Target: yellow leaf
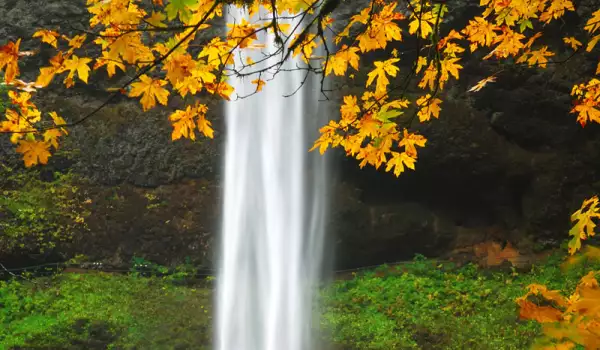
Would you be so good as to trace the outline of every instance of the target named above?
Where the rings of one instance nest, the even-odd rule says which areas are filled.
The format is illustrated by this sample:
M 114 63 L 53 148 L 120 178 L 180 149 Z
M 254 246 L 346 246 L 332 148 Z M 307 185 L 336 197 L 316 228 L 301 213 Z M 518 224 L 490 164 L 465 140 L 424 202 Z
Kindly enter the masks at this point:
M 422 79 L 419 83 L 418 86 L 423 89 L 427 88 L 428 86 L 431 91 L 435 90 L 436 83 L 438 83 L 437 80 L 437 70 L 433 64 L 434 63 L 430 63 L 430 64 L 426 70 L 425 69 L 424 75 Z
M 40 73 L 35 83 L 37 85 L 44 87 L 48 86 L 54 77 L 57 72 L 57 69 L 53 67 L 43 67 L 41 68 L 40 69 Z
M 360 58 L 357 53 L 360 49 L 356 47 L 348 47 L 347 45 L 343 45 L 341 49 L 333 55 L 329 55 L 325 73 L 328 75 L 333 71 L 335 75 L 339 76 L 343 76 L 346 74 L 348 65 L 352 66 L 356 70 L 358 70 L 359 62 Z
M 401 147 L 404 147 L 407 154 L 412 157 L 417 157 L 417 151 L 416 147 L 425 147 L 427 139 L 421 135 L 410 133 L 404 128 L 403 135 L 403 139 L 397 144 Z
M 103 66 L 106 66 L 107 73 L 110 78 L 116 73 L 116 68 L 118 68 L 124 72 L 125 70 L 125 66 L 121 60 L 118 56 L 112 57 L 110 52 L 103 51 L 102 53 L 103 57 L 96 58 L 96 63 L 93 67 L 94 71 L 95 70 Z
M 491 76 L 483 79 L 478 82 L 472 87 L 467 91 L 471 92 L 475 92 L 480 91 L 483 87 L 489 83 L 495 82 L 496 81 L 496 77 L 495 76 Z
M 587 21 L 585 26 L 584 27 L 584 28 L 587 32 L 591 34 L 593 33 L 600 28 L 600 8 L 593 13 L 591 18 Z
M 469 41 L 472 43 L 470 48 L 473 52 L 478 46 L 482 46 L 489 47 L 493 43 L 497 36 L 498 35 L 494 32 L 499 29 L 499 27 L 489 22 L 483 17 L 475 17 L 474 20 L 469 20 L 469 24 L 467 26 L 462 32 L 463 34 L 467 35 Z
M 50 30 L 43 29 L 43 30 L 36 31 L 33 35 L 34 39 L 36 37 L 41 37 L 42 42 L 43 42 L 47 43 L 55 48 L 57 48 L 58 40 L 56 39 L 60 36 L 57 32 Z
M 589 41 L 587 46 L 586 49 L 587 52 L 591 52 L 596 45 L 600 39 L 600 34 L 599 34 L 595 36 Z
M 410 169 L 415 169 L 414 164 L 416 160 L 408 155 L 406 152 L 398 153 L 400 152 L 391 152 L 392 158 L 387 161 L 386 172 L 388 172 L 393 169 L 394 175 L 398 177 L 401 173 L 405 171 L 405 166 Z
M 137 97 L 142 95 L 141 102 L 144 112 L 152 108 L 156 105 L 156 101 L 163 105 L 166 105 L 168 101 L 169 91 L 162 87 L 168 83 L 164 80 L 157 79 L 155 80 L 146 75 L 141 75 L 140 81 L 132 84 L 129 94 L 130 97 Z
M 426 12 L 424 10 L 420 18 L 413 16 L 413 20 L 409 24 L 409 34 L 416 34 L 420 29 L 420 38 L 426 39 L 433 31 L 434 17 L 431 14 L 431 12 Z
M 80 80 L 81 80 L 87 84 L 90 70 L 88 64 L 92 60 L 84 57 L 80 58 L 75 55 L 73 55 L 71 59 L 66 60 L 64 63 L 64 70 L 70 70 L 68 78 L 72 79 L 76 71 Z
M 454 77 L 456 79 L 460 78 L 459 77 L 459 69 L 463 69 L 462 65 L 461 65 L 457 63 L 460 59 L 461 58 L 445 58 L 441 63 L 442 71 L 441 80 L 447 81 L 448 79 L 448 73 Z
M 44 141 L 52 146 L 56 149 L 58 149 L 58 138 L 62 136 L 62 132 L 57 129 L 50 129 L 44 132 Z
M 22 39 L 18 39 L 15 43 L 11 42 L 5 45 L 0 47 L 0 69 L 4 69 L 5 71 L 4 81 L 7 83 L 11 83 L 15 77 L 19 75 L 18 59 L 19 57 L 19 48 L 21 40 Z
M 529 58 L 527 62 L 528 62 L 529 66 L 533 66 L 537 64 L 539 66 L 543 68 L 546 68 L 546 64 L 548 61 L 546 57 L 550 57 L 554 55 L 555 54 L 547 50 L 547 46 L 543 46 L 540 50 L 531 51 L 531 57 Z
M 368 73 L 368 78 L 366 84 L 367 87 L 370 86 L 374 79 L 377 78 L 376 91 L 385 91 L 389 82 L 389 81 L 386 75 L 391 75 L 389 76 L 395 77 L 399 69 L 393 64 L 400 60 L 396 58 L 392 58 L 385 61 L 378 61 L 374 62 L 375 69 Z
M 50 112 L 49 114 L 53 121 L 55 126 L 63 126 L 67 124 L 65 120 L 55 112 Z M 68 135 L 68 132 L 66 128 L 62 127 L 60 128 L 61 132 L 65 135 Z
M 426 66 L 427 64 L 427 58 L 422 56 L 419 56 L 417 62 L 417 66 L 415 72 L 416 73 L 418 74 L 421 71 L 422 67 Z
M 183 137 L 188 138 L 192 140 L 196 140 L 195 130 L 196 128 L 206 136 L 213 139 L 214 132 L 209 121 L 205 119 L 205 115 L 208 110 L 206 105 L 197 103 L 195 106 L 187 106 L 186 110 L 178 110 L 171 114 L 169 118 L 173 124 L 172 140 L 177 140 Z
M 304 37 L 303 41 L 298 43 L 296 41 L 300 39 L 298 33 L 294 41 L 291 45 L 296 45 L 293 52 L 292 56 L 295 57 L 300 54 L 301 59 L 306 63 L 308 63 L 310 58 L 312 57 L 312 53 L 314 49 L 318 46 L 317 38 L 316 34 L 309 34 Z
M 82 35 L 77 35 L 71 39 L 67 39 L 69 40 L 68 44 L 72 49 L 76 49 L 81 47 L 85 41 L 86 37 L 87 39 L 87 34 L 80 34 Z
M 16 150 L 19 153 L 23 154 L 24 163 L 26 167 L 31 167 L 38 164 L 47 164 L 48 159 L 51 155 L 48 150 L 49 146 L 46 142 L 38 141 L 27 141 L 23 140 L 19 142 L 19 145 Z
M 166 27 L 168 26 L 162 22 L 166 19 L 166 15 L 162 12 L 157 12 L 153 11 L 150 17 L 146 18 L 145 21 L 155 27 L 160 28 Z
M 434 98 L 429 94 L 421 97 L 415 102 L 419 108 L 417 114 L 421 123 L 430 120 L 432 116 L 439 119 L 439 114 L 441 110 L 439 105 L 442 101 L 440 99 Z
M 204 114 L 200 114 L 197 122 L 199 131 L 201 132 L 206 136 L 210 138 L 214 138 L 214 131 L 211 127 L 211 122 L 206 119 Z
M 579 47 L 583 45 L 582 43 L 575 38 L 573 37 L 564 37 L 563 40 L 566 43 L 564 44 L 570 45 L 572 49 L 576 51 Z
M 250 82 L 253 84 L 257 84 L 256 91 L 257 92 L 261 91 L 263 86 L 266 84 L 265 81 L 264 81 L 260 79 L 256 79 Z

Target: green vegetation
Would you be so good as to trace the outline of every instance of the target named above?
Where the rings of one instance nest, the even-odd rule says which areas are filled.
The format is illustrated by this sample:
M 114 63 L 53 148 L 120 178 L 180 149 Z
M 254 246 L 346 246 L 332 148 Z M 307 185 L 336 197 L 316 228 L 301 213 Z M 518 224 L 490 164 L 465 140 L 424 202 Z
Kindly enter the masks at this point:
M 523 295 L 528 284 L 540 283 L 567 293 L 572 292 L 580 278 L 589 270 L 600 268 L 600 264 L 584 261 L 567 271 L 562 271 L 559 266 L 564 256 L 555 255 L 527 272 L 481 270 L 472 264 L 459 268 L 418 257 L 409 264 L 391 267 L 384 266 L 355 276 L 350 280 L 337 282 L 324 290 L 322 304 L 324 311 L 322 326 L 328 339 L 341 349 L 527 349 L 540 334 L 539 323 L 519 319 L 516 298 Z M 82 274 L 66 273 L 47 278 L 39 278 L 28 281 L 21 279 L 0 283 L 0 349 L 33 348 L 210 349 L 212 323 L 211 292 L 203 279 L 191 284 L 195 271 L 192 266 L 185 265 L 167 272 L 165 268 L 140 258 L 134 258 L 131 273 L 127 275 L 112 275 L 100 273 Z
M 563 257 L 555 254 L 543 264 L 532 268 L 529 273 L 505 272 L 495 272 L 479 269 L 473 265 L 457 268 L 446 266 L 418 257 L 411 264 L 392 267 L 384 267 L 356 276 L 353 280 L 337 282 L 323 294 L 324 313 L 323 325 L 331 338 L 344 349 L 515 349 L 526 350 L 541 333 L 541 327 L 537 322 L 520 320 L 516 298 L 523 295 L 526 288 L 530 283 L 538 283 L 567 292 L 572 292 L 582 276 L 588 271 L 599 268 L 600 264 L 583 263 L 565 272 L 559 266 Z
M 52 181 L 42 181 L 38 171 L 17 171 L 0 163 L 0 233 L 0 251 L 7 252 L 22 250 L 29 252 L 42 252 L 46 249 L 52 248 L 59 242 L 69 240 L 76 232 L 82 232 L 86 230 L 85 219 L 89 214 L 85 206 L 83 197 L 75 184 L 75 176 L 68 174 L 54 173 Z
M 57 349 L 109 349 L 113 348 L 128 349 L 208 349 L 211 335 L 211 303 L 208 289 L 176 286 L 167 279 L 154 277 L 142 278 L 134 275 L 82 274 L 65 274 L 47 278 L 40 278 L 27 282 L 16 280 L 9 282 L 0 282 L 0 349 L 9 349 L 19 347 Z

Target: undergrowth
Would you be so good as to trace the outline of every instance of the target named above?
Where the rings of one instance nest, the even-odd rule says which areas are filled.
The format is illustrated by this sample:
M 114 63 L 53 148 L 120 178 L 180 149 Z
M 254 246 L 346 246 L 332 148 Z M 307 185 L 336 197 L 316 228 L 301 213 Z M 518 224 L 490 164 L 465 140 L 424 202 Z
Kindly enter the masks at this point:
M 573 291 L 581 277 L 589 270 L 598 268 L 600 264 L 583 263 L 565 272 L 559 268 L 563 255 L 555 254 L 542 264 L 534 267 L 528 273 L 508 272 L 495 272 L 479 269 L 474 265 L 455 268 L 418 257 L 411 264 L 391 267 L 384 267 L 356 276 L 352 280 L 336 282 L 323 293 L 324 314 L 322 318 L 323 327 L 333 341 L 343 349 L 494 349 L 528 349 L 541 332 L 539 323 L 519 319 L 518 307 L 514 300 L 523 294 L 529 284 L 536 283 L 567 292 Z
M 132 275 L 112 275 L 100 273 L 87 274 L 64 274 L 30 281 L 18 280 L 0 283 L 0 349 L 140 349 L 209 349 L 211 334 L 210 294 L 208 289 L 177 286 L 165 279 L 156 277 L 143 278 Z
M 524 294 L 529 283 L 537 283 L 569 293 L 574 290 L 580 278 L 590 270 L 600 268 L 600 264 L 583 261 L 565 272 L 559 268 L 564 256 L 555 254 L 542 264 L 532 267 L 529 272 L 483 270 L 471 265 L 458 268 L 419 256 L 409 264 L 380 268 L 355 275 L 351 280 L 337 281 L 322 291 L 322 328 L 326 343 L 333 343 L 334 349 L 374 349 L 389 350 L 412 349 L 528 349 L 541 334 L 541 327 L 537 322 L 520 319 L 516 299 Z M 189 283 L 194 271 L 184 265 L 170 275 L 161 277 L 161 269 L 151 266 L 157 273 L 140 272 L 138 265 L 146 266 L 152 263 L 138 259 L 133 261 L 136 267 L 128 275 L 90 274 L 64 274 L 27 281 L 22 279 L 0 282 L 0 349 L 210 349 L 212 332 L 211 289 L 204 284 Z

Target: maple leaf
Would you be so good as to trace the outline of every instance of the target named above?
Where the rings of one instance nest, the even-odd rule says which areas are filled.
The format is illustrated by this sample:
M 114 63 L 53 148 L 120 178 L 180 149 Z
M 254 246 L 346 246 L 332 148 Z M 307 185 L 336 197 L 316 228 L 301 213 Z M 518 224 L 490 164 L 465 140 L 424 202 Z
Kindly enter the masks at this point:
M 52 146 L 56 149 L 58 149 L 58 138 L 62 136 L 62 132 L 60 130 L 56 129 L 49 129 L 44 132 L 44 141 L 48 144 Z
M 69 38 L 65 38 L 68 40 L 68 45 L 73 49 L 81 48 L 81 47 L 85 41 L 86 37 L 87 39 L 87 34 L 80 34 L 82 35 L 77 35 L 74 37 L 70 39 Z
M 196 140 L 195 132 L 196 124 L 194 119 L 196 115 L 196 110 L 191 108 L 193 106 L 187 106 L 186 110 L 178 110 L 172 113 L 169 118 L 172 122 L 173 127 L 172 136 L 172 140 L 177 140 L 183 137 L 185 138 L 189 138 L 192 140 Z
M 331 120 L 328 125 L 323 126 L 319 129 L 320 135 L 318 139 L 313 143 L 313 147 L 308 151 L 312 151 L 318 148 L 322 156 L 330 145 L 336 146 L 340 144 L 341 140 L 341 136 L 337 135 L 336 132 L 338 126 L 337 122 Z
M 546 57 L 550 57 L 554 55 L 555 54 L 547 50 L 547 46 L 543 46 L 540 50 L 536 50 L 531 52 L 531 56 L 527 61 L 530 66 L 533 66 L 537 64 L 539 66 L 546 69 L 546 65 L 548 61 Z
M 129 94 L 130 97 L 137 97 L 142 95 L 141 102 L 144 112 L 152 108 L 156 105 L 156 101 L 163 105 L 166 105 L 168 101 L 169 91 L 162 87 L 168 83 L 164 80 L 157 79 L 155 80 L 145 74 L 140 77 L 140 81 L 132 84 Z
M 227 23 L 227 27 L 231 28 L 227 34 L 227 38 L 233 41 L 232 47 L 238 46 L 240 48 L 245 48 L 249 46 L 252 42 L 252 41 L 257 39 L 257 31 L 258 25 L 252 24 L 248 22 L 245 18 L 241 18 L 243 19 L 238 23 L 231 24 Z M 316 35 L 312 35 L 313 39 Z M 295 37 L 298 38 L 298 35 Z
M 484 46 L 489 47 L 495 40 L 498 35 L 494 31 L 499 29 L 499 27 L 488 22 L 485 18 L 481 17 L 475 17 L 474 20 L 469 20 L 469 23 L 466 28 L 462 30 L 463 34 L 467 35 L 468 39 L 471 43 L 470 49 L 473 51 L 479 46 Z
M 550 306 L 539 306 L 527 300 L 523 300 L 518 302 L 520 309 L 519 316 L 523 319 L 529 319 L 537 321 L 541 323 L 554 322 L 559 322 L 562 318 L 562 312 Z
M 436 83 L 437 79 L 437 70 L 433 64 L 433 62 L 432 62 L 425 71 L 422 79 L 419 83 L 418 86 L 423 89 L 427 88 L 428 86 L 431 91 L 435 90 Z
M 417 114 L 421 123 L 422 122 L 429 121 L 432 116 L 439 119 L 439 114 L 441 110 L 439 105 L 442 101 L 438 98 L 434 98 L 429 94 L 424 95 L 426 96 L 422 96 L 415 102 L 419 108 Z
M 402 140 L 398 144 L 399 146 L 405 148 L 405 152 L 410 156 L 416 158 L 417 154 L 417 147 L 424 147 L 427 141 L 427 139 L 421 135 L 410 133 L 405 129 L 403 131 L 403 136 Z
M 0 47 L 0 69 L 4 69 L 5 71 L 4 81 L 7 83 L 11 83 L 15 77 L 19 75 L 18 59 L 19 57 L 19 47 L 22 39 L 18 39 L 16 42 L 10 42 L 5 45 Z
M 50 112 L 49 114 L 52 119 L 55 126 L 61 126 L 60 128 L 60 130 L 64 135 L 68 135 L 68 130 L 62 126 L 64 126 L 67 124 L 65 120 L 55 112 Z
M 49 144 L 45 142 L 39 141 L 33 141 L 23 140 L 19 142 L 19 145 L 16 150 L 19 153 L 23 154 L 24 163 L 27 168 L 31 167 L 38 164 L 47 164 L 48 159 L 51 155 L 49 151 Z
M 543 13 L 539 17 L 540 21 L 548 23 L 553 19 L 557 19 L 563 16 L 565 11 L 575 11 L 573 3 L 569 0 L 553 0 Z
M 203 133 L 206 136 L 212 139 L 214 136 L 214 131 L 211 126 L 211 122 L 207 120 L 204 114 L 200 114 L 197 123 L 199 131 Z
M 448 73 L 454 77 L 456 79 L 460 78 L 459 77 L 459 70 L 463 68 L 461 64 L 456 63 L 461 59 L 459 58 L 444 58 L 441 63 L 442 72 L 440 80 L 447 81 L 448 79 Z
M 172 140 L 177 140 L 183 137 L 188 138 L 192 140 L 196 140 L 195 130 L 196 128 L 206 136 L 210 138 L 214 138 L 214 131 L 211 127 L 210 121 L 206 120 L 205 115 L 208 110 L 206 105 L 197 103 L 195 106 L 189 106 L 184 110 L 178 110 L 171 114 L 169 117 L 173 125 Z
M 599 40 L 600 42 L 600 34 L 595 36 L 588 42 L 588 46 L 587 44 L 586 49 L 587 52 L 591 52 L 598 42 Z
M 405 171 L 405 167 L 411 169 L 415 169 L 414 162 L 415 164 L 415 158 L 411 157 L 408 153 L 404 152 L 401 153 L 397 152 L 391 152 L 392 158 L 387 162 L 386 173 L 393 169 L 394 175 L 398 177 L 401 173 Z
M 92 60 L 84 57 L 80 58 L 74 54 L 71 59 L 65 60 L 63 70 L 67 70 L 70 71 L 68 78 L 72 79 L 76 71 L 79 79 L 86 83 L 88 82 L 88 80 L 90 69 L 88 65 Z
M 360 108 L 357 103 L 357 97 L 352 95 L 342 97 L 344 102 L 340 108 L 340 112 L 343 118 L 349 123 L 355 120 L 357 116 L 360 112 Z
M 600 218 L 600 208 L 598 207 L 600 203 L 597 196 L 592 196 L 594 197 L 584 200 L 580 209 L 579 209 L 571 215 L 571 221 L 575 223 L 569 232 L 569 236 L 573 236 L 572 240 L 568 243 L 569 251 L 571 255 L 578 251 L 581 247 L 581 240 L 585 240 L 589 237 L 594 236 L 595 232 L 594 231 L 596 225 L 593 220 Z
M 495 82 L 496 81 L 496 77 L 495 76 L 491 76 L 483 79 L 478 82 L 472 87 L 467 91 L 471 92 L 475 92 L 479 91 L 485 86 L 489 83 Z
M 366 84 L 367 87 L 370 86 L 374 79 L 377 78 L 376 89 L 378 91 L 385 91 L 389 82 L 387 75 L 395 77 L 399 69 L 393 64 L 400 60 L 396 58 L 392 58 L 385 61 L 375 61 L 374 64 L 376 68 L 368 73 L 368 78 Z
M 171 20 L 178 16 L 182 22 L 187 22 L 187 20 L 191 15 L 190 9 L 198 0 L 170 0 L 168 4 L 165 8 L 166 13 L 169 20 Z
M 356 47 L 348 47 L 347 45 L 343 45 L 341 49 L 334 55 L 329 55 L 326 70 L 326 75 L 328 75 L 333 71 L 336 76 L 342 76 L 346 73 L 348 65 L 352 67 L 356 70 L 358 70 L 359 62 L 360 58 L 357 53 L 360 49 Z
M 256 92 L 258 92 L 262 90 L 262 88 L 266 83 L 266 82 L 260 79 L 256 79 L 251 81 L 252 84 L 256 84 L 257 85 L 256 90 Z
M 373 118 L 371 114 L 366 114 L 360 121 L 358 126 L 359 134 L 362 138 L 366 137 L 370 137 L 374 138 L 378 136 L 379 129 L 381 122 Z
M 427 58 L 422 56 L 419 56 L 418 58 L 416 67 L 415 72 L 416 73 L 418 74 L 421 71 L 422 67 L 426 66 L 427 64 Z
M 303 54 L 299 57 L 307 64 L 312 56 L 312 52 L 318 45 L 316 38 L 317 38 L 316 34 L 310 34 L 306 35 L 302 41 L 297 43 L 298 40 L 300 40 L 300 34 L 298 34 L 295 39 L 291 45 L 291 47 L 294 47 L 293 54 L 293 58 L 300 54 Z
M 583 45 L 582 43 L 573 37 L 567 37 L 563 38 L 563 40 L 566 44 L 571 46 L 573 50 L 575 50 L 576 51 L 579 47 Z
M 585 126 L 588 120 L 593 121 L 600 124 L 600 111 L 594 103 L 589 103 L 592 101 L 588 101 L 577 105 L 573 108 L 571 112 L 575 113 L 576 111 L 578 114 L 577 121 L 583 126 Z
M 592 13 L 592 17 L 587 21 L 584 27 L 584 28 L 588 33 L 592 34 L 599 29 L 600 29 L 600 9 L 599 9 Z
M 58 41 L 57 38 L 61 35 L 55 31 L 43 29 L 35 32 L 33 35 L 34 38 L 39 37 L 41 38 L 42 42 L 47 43 L 55 48 L 57 48 Z
M 146 22 L 155 27 L 160 28 L 164 28 L 168 26 L 162 22 L 166 19 L 166 15 L 164 13 L 160 12 L 153 11 L 150 17 L 146 18 L 145 21 Z
M 35 84 L 41 87 L 45 87 L 48 86 L 53 79 L 57 72 L 57 69 L 53 67 L 43 67 L 41 68 L 40 69 L 40 73 L 37 79 L 36 80 Z
M 116 74 L 116 68 L 118 68 L 124 72 L 126 68 L 124 64 L 119 57 L 114 57 L 111 53 L 104 51 L 102 53 L 103 57 L 97 58 L 96 63 L 93 67 L 94 71 L 95 70 L 103 66 L 106 66 L 106 70 L 109 77 L 111 77 Z

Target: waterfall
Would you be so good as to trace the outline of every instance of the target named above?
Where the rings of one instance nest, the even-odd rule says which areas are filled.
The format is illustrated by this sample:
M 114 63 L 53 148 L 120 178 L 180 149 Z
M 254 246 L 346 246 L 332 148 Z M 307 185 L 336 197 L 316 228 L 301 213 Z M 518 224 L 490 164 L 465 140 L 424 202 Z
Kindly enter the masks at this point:
M 262 91 L 254 94 L 257 85 L 250 82 L 259 76 L 243 79 L 234 78 L 230 82 L 239 96 L 251 96 L 226 103 L 226 119 L 227 127 L 225 160 L 224 201 L 219 273 L 217 279 L 217 313 L 215 341 L 217 350 L 308 350 L 317 347 L 310 335 L 313 325 L 315 292 L 320 275 L 323 255 L 326 178 L 326 160 L 316 152 L 308 152 L 320 123 L 318 106 L 320 83 L 313 78 L 305 79 L 306 71 L 281 71 L 273 78 L 275 67 L 259 77 L 267 82 Z M 248 56 L 257 64 L 253 70 L 269 67 L 281 60 L 281 54 L 265 59 L 266 55 L 277 50 L 273 34 L 264 32 L 259 33 L 257 42 L 264 45 L 264 49 L 242 50 L 235 53 L 236 67 L 242 67 Z M 242 17 L 253 23 L 257 21 L 258 15 L 250 20 L 245 10 L 230 6 L 227 11 L 227 23 L 239 23 Z M 283 67 L 289 69 L 306 65 L 299 59 L 291 59 Z M 280 18 L 279 22 L 297 25 L 299 21 Z M 270 22 L 271 14 L 262 12 L 260 17 Z

